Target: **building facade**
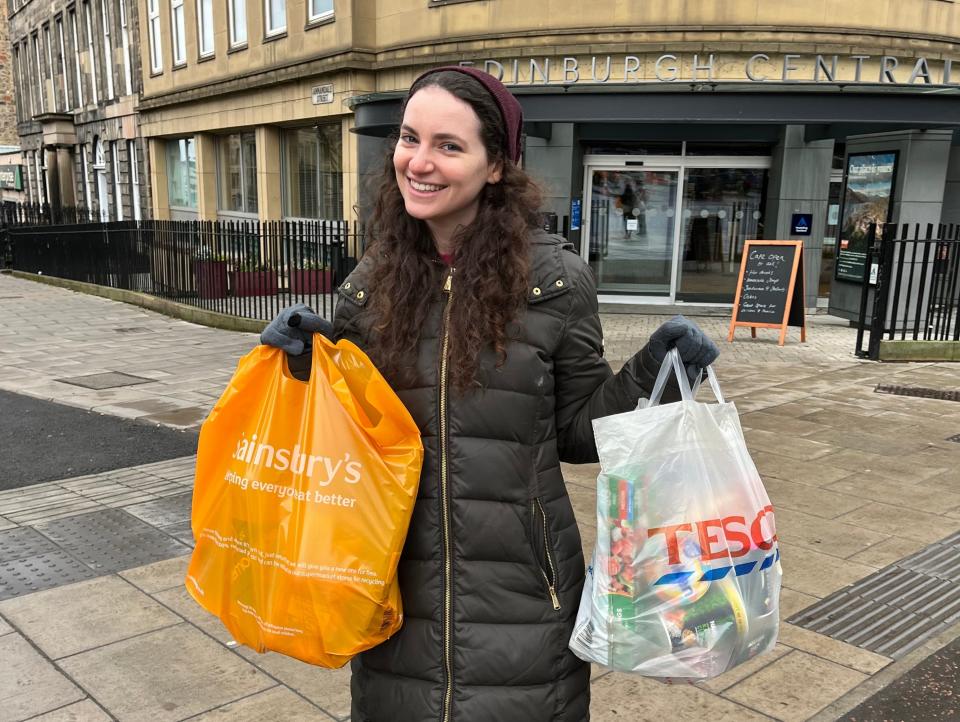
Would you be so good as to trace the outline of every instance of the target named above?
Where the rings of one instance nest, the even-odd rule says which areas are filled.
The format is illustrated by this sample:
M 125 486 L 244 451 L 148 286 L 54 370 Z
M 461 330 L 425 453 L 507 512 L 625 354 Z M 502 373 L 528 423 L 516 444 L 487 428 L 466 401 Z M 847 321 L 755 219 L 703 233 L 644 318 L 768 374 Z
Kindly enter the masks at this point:
M 862 220 L 929 223 L 960 221 L 960 7 L 944 0 L 837 0 L 779 3 L 739 0 L 723 3 L 639 4 L 605 0 L 579 4 L 521 0 L 138 0 L 143 80 L 139 125 L 149 148 L 151 207 L 158 218 L 241 219 L 318 218 L 358 220 L 370 203 L 370 179 L 379 172 L 404 92 L 420 71 L 439 64 L 468 63 L 499 76 L 517 94 L 526 115 L 523 165 L 543 182 L 557 228 L 571 239 L 596 272 L 601 300 L 650 303 L 731 304 L 745 240 L 803 238 L 807 306 L 828 295 L 839 313 L 859 299 L 863 260 Z M 22 50 L 36 54 L 32 38 L 21 34 Z
M 137 107 L 141 86 L 137 10 L 131 0 L 77 0 L 42 3 L 38 0 L 8 0 L 10 34 L 17 106 L 17 129 L 22 150 L 28 201 L 59 206 L 83 206 L 101 220 L 127 220 L 145 217 L 149 208 L 149 174 L 145 149 L 138 132 Z

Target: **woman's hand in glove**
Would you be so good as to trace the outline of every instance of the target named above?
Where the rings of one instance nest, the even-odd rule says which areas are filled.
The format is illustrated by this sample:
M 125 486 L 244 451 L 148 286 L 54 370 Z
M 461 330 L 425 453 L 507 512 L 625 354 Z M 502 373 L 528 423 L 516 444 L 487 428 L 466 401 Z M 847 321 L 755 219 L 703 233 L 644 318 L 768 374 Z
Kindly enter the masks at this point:
M 718 348 L 694 322 L 681 315 L 677 315 L 663 324 L 651 335 L 648 346 L 651 355 L 658 364 L 662 364 L 670 348 L 676 347 L 685 366 L 689 380 L 693 383 L 702 370 L 714 362 L 720 353 Z
M 263 331 L 260 337 L 260 343 L 279 348 L 294 356 L 309 353 L 312 348 L 312 333 L 319 333 L 328 338 L 333 336 L 333 328 L 331 323 L 319 316 L 311 309 L 303 303 L 299 303 L 282 310 Z

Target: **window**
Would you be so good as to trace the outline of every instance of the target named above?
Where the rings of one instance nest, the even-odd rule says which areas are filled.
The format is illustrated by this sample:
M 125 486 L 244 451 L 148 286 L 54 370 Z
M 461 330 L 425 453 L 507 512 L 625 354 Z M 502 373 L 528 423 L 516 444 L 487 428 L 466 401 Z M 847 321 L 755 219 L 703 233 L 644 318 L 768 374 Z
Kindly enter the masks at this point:
M 59 52 L 58 59 L 58 70 L 60 74 L 65 106 L 65 110 L 70 110 L 72 107 L 72 101 L 69 80 L 69 73 L 66 67 L 66 57 L 62 18 L 57 17 L 56 22 Z
M 173 58 L 174 66 L 183 65 L 186 61 L 185 38 L 184 0 L 171 0 L 171 25 L 173 52 Z
M 87 41 L 89 62 L 91 70 L 91 89 L 92 101 L 95 105 L 99 103 L 98 94 L 98 87 L 97 64 L 94 48 L 90 5 L 87 1 L 84 5 L 84 9 L 87 33 Z
M 120 148 L 120 143 L 114 140 L 111 144 L 112 173 L 113 177 L 113 189 L 114 203 L 116 211 L 116 220 L 123 221 L 123 208 L 121 187 L 120 174 L 120 160 L 119 156 Z
M 313 22 L 318 20 L 325 19 L 333 15 L 333 0 L 309 0 L 308 4 L 309 8 L 309 21 Z
M 90 177 L 87 154 L 87 149 L 86 145 L 81 145 L 79 146 L 82 164 L 82 179 L 85 202 L 85 207 L 88 213 L 91 209 L 91 196 Z
M 268 36 L 286 32 L 286 17 L 285 0 L 265 0 L 266 34 Z
M 43 73 L 45 86 L 48 78 L 51 82 L 51 92 L 53 99 L 53 108 L 54 112 L 59 111 L 61 103 L 57 95 L 57 88 L 55 75 L 55 71 L 53 63 L 51 38 L 49 25 L 45 25 L 43 28 L 46 63 L 46 71 Z
M 136 144 L 132 139 L 127 142 L 128 151 L 130 180 L 131 203 L 133 215 L 133 219 L 137 221 L 141 220 L 140 194 L 139 177 L 138 175 L 139 171 Z
M 214 53 L 214 32 L 213 9 L 213 0 L 196 0 L 197 14 L 199 57 L 211 57 Z
M 193 138 L 178 139 L 166 142 L 166 168 L 168 187 L 169 207 L 175 207 L 193 209 L 197 209 L 196 149 Z
M 131 62 L 129 32 L 126 13 L 126 0 L 119 0 L 119 5 L 123 55 L 124 83 L 124 87 L 125 95 L 132 95 Z
M 111 99 L 115 97 L 113 73 L 114 75 L 114 70 L 112 53 L 111 24 L 107 9 L 106 0 L 100 0 L 100 4 L 102 24 L 104 39 L 104 56 L 106 87 L 106 99 Z
M 151 72 L 156 74 L 162 72 L 163 67 L 161 37 L 160 17 L 159 0 L 148 0 L 148 27 L 150 46 L 151 68 Z
M 254 214 L 258 212 L 256 149 L 255 134 L 253 131 L 222 136 L 217 139 L 218 177 L 219 200 L 218 204 L 219 210 Z
M 43 149 L 34 152 L 34 160 L 38 202 L 42 204 L 46 203 L 46 172 L 45 163 L 43 163 Z
M 75 55 L 75 72 L 76 78 L 77 100 L 78 107 L 82 108 L 84 104 L 83 87 L 81 64 L 81 51 L 78 37 L 77 20 L 75 11 L 72 8 L 69 12 L 69 17 L 72 31 Z
M 34 52 L 34 56 L 36 85 L 38 92 L 38 101 L 34 108 L 34 115 L 45 112 L 45 94 L 42 65 L 39 46 L 39 39 L 37 34 L 34 34 L 32 38 Z
M 340 122 L 322 124 L 315 128 L 284 131 L 282 148 L 284 212 L 287 217 L 342 219 L 342 143 Z
M 235 47 L 247 44 L 246 9 L 246 0 L 228 0 L 228 6 L 230 37 L 230 46 Z
M 15 88 L 16 110 L 18 123 L 25 121 L 25 111 L 24 104 L 25 100 L 22 82 L 23 69 L 19 43 L 12 46 L 13 54 L 13 68 Z

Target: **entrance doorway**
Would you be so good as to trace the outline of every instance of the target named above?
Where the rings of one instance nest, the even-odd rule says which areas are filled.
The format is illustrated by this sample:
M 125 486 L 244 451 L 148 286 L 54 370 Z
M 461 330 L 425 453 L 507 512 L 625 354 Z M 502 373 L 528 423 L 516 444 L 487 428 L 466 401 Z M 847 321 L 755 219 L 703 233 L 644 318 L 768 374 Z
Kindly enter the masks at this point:
M 764 238 L 763 221 L 770 157 L 718 156 L 586 156 L 585 160 L 585 196 L 590 203 L 584 230 L 587 242 L 581 244 L 583 256 L 593 268 L 601 297 L 610 301 L 682 302 L 732 304 L 745 240 Z

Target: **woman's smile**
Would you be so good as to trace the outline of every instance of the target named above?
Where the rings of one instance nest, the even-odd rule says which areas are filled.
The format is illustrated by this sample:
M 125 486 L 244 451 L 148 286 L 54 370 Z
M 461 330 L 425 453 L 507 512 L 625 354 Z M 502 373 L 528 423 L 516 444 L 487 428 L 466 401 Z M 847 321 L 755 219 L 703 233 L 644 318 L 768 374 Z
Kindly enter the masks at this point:
M 444 185 L 424 183 L 408 177 L 407 179 L 409 187 L 415 192 L 421 195 L 428 197 L 434 195 L 448 186 Z

